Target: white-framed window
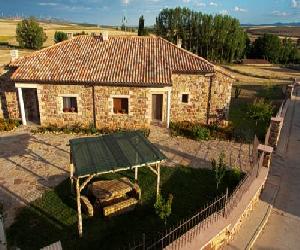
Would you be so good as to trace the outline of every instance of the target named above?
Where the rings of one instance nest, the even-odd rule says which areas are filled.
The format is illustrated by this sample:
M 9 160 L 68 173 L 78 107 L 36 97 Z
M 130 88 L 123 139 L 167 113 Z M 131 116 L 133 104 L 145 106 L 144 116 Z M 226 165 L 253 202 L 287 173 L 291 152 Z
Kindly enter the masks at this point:
M 61 97 L 63 98 L 63 110 L 61 110 L 65 113 L 68 113 L 73 112 L 71 113 L 76 113 L 78 112 L 78 108 L 77 97 L 65 96 Z
M 58 105 L 57 106 L 59 115 L 60 114 L 71 114 L 82 115 L 81 106 L 81 98 L 79 94 L 71 94 L 66 93 L 62 94 L 59 94 L 57 98 L 57 101 Z
M 115 96 L 117 97 L 112 97 L 113 103 L 113 113 L 115 114 L 119 114 L 123 115 L 125 114 L 129 114 L 129 98 L 127 97 L 119 97 Z
M 188 93 L 183 93 L 181 96 L 181 102 L 186 104 L 190 103 L 189 102 L 190 97 Z

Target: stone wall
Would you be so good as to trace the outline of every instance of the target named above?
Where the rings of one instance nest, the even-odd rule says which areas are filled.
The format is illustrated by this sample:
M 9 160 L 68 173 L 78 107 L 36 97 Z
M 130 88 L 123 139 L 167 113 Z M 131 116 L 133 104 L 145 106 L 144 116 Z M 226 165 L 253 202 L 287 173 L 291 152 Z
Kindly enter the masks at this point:
M 213 80 L 211 92 L 211 99 L 210 116 L 212 117 L 216 114 L 216 110 L 219 109 L 225 109 L 226 111 L 226 116 L 227 118 L 228 114 L 231 98 L 232 85 L 234 81 L 235 80 L 221 73 L 217 72 L 213 78 Z
M 40 118 L 41 125 L 45 126 L 51 124 L 55 124 L 60 126 L 71 125 L 77 123 L 79 123 L 86 126 L 93 122 L 92 103 L 92 88 L 81 85 L 64 85 L 42 84 L 37 90 L 38 98 L 39 102 Z M 77 98 L 78 112 L 73 113 L 69 112 L 67 113 L 63 112 L 63 96 L 72 96 Z
M 172 86 L 171 109 L 171 114 L 170 118 L 172 122 L 185 121 L 198 122 L 205 123 L 207 115 L 208 96 L 209 90 L 210 78 L 202 75 L 196 74 L 192 75 L 184 74 L 175 74 L 172 76 L 173 88 Z M 189 99 L 188 103 L 182 103 L 182 94 L 189 94 Z
M 150 111 L 148 107 L 151 105 L 149 93 L 150 93 L 149 89 L 144 88 L 95 86 L 95 100 L 96 122 L 97 128 L 135 128 L 148 127 L 150 123 Z M 57 124 L 58 126 L 71 125 L 77 123 L 87 126 L 93 123 L 93 94 L 91 86 L 75 85 L 40 85 L 41 87 L 38 92 L 40 107 L 41 125 Z M 129 114 L 113 114 L 113 97 L 129 97 Z M 77 97 L 78 112 L 70 113 L 63 112 L 63 96 Z
M 115 87 L 95 86 L 96 106 L 96 119 L 98 128 L 106 127 L 115 128 L 138 128 L 149 127 L 151 118 L 150 111 L 151 101 L 150 90 L 146 88 L 124 87 Z M 129 101 L 129 114 L 113 114 L 113 97 L 127 97 Z
M 16 119 L 20 118 L 19 108 L 18 103 L 17 89 L 14 86 L 14 82 L 10 81 L 11 72 L 7 72 L 2 74 L 0 72 L 0 118 L 6 118 Z
M 221 73 L 218 72 L 211 76 L 206 76 L 198 74 L 173 74 L 172 79 L 173 83 L 171 105 L 171 121 L 186 121 L 206 123 L 207 117 L 207 111 L 209 96 L 209 87 L 211 83 L 210 117 L 213 117 L 216 113 L 216 109 L 229 109 L 233 79 L 228 77 Z M 183 103 L 182 101 L 182 94 L 189 94 L 189 103 Z

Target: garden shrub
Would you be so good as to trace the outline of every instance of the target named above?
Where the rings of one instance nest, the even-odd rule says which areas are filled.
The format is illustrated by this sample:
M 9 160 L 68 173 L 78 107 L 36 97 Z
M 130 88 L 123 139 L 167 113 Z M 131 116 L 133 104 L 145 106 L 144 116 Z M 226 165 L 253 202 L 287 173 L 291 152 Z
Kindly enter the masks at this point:
M 271 118 L 273 114 L 274 108 L 271 103 L 262 99 L 258 99 L 260 100 L 255 100 L 252 104 L 248 105 L 247 111 L 246 114 L 246 118 L 254 123 L 255 127 L 255 133 L 259 138 L 263 139 L 269 125 Z
M 166 226 L 167 222 L 167 218 L 171 215 L 172 209 L 173 195 L 171 194 L 169 194 L 169 196 L 167 200 L 166 200 L 160 195 L 157 196 L 157 199 L 155 204 L 154 205 L 155 211 L 156 213 L 164 223 Z
M 218 139 L 227 140 L 231 140 L 233 137 L 234 131 L 233 133 L 233 128 L 230 124 L 228 127 L 221 127 L 215 124 L 211 125 L 207 125 L 199 123 L 194 123 L 186 121 L 181 121 L 183 122 L 171 122 L 170 125 L 170 131 L 172 136 L 183 136 L 191 139 L 200 140 Z
M 228 183 L 230 183 L 230 185 L 236 186 L 240 182 L 242 178 L 245 174 L 241 171 L 241 169 L 237 167 L 233 167 L 230 171 L 229 170 L 227 175 L 226 175 L 228 179 L 224 180 Z
M 197 139 L 198 140 L 209 140 L 210 138 L 210 130 L 207 128 L 200 125 L 196 125 L 192 127 L 192 131 L 193 137 Z
M 12 119 L 0 119 L 0 131 L 10 131 L 20 126 L 21 124 L 22 123 L 18 120 Z
M 212 167 L 212 171 L 213 170 L 215 174 L 216 184 L 216 188 L 218 189 L 220 184 L 222 181 L 226 173 L 226 169 L 227 167 L 225 163 L 225 155 L 223 151 L 219 156 L 218 160 L 213 159 L 211 163 Z
M 143 128 L 135 130 L 129 129 L 113 129 L 105 127 L 105 128 L 98 129 L 93 126 L 93 124 L 90 124 L 90 125 L 86 127 L 79 123 L 75 123 L 75 124 L 68 126 L 59 127 L 57 124 L 50 124 L 47 126 L 42 126 L 38 128 L 31 131 L 33 133 L 54 133 L 75 134 L 80 134 L 95 135 L 108 134 L 118 132 L 124 132 L 137 131 L 142 133 L 145 137 L 149 137 L 150 133 L 150 129 L 148 128 Z

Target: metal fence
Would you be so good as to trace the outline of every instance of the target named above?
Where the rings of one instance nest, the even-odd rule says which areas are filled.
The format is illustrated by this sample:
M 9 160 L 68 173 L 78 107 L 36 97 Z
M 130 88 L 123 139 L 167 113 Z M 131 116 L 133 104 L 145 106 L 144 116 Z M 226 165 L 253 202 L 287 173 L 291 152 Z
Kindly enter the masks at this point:
M 151 237 L 144 234 L 143 235 L 142 239 L 137 242 L 133 242 L 126 247 L 121 249 L 139 250 L 174 249 L 179 249 L 185 246 L 212 224 L 224 218 L 225 219 L 229 216 L 232 210 L 237 206 L 245 192 L 248 190 L 253 181 L 258 175 L 263 164 L 264 154 L 258 154 L 258 148 L 259 142 L 256 136 L 253 141 L 252 153 L 251 170 L 245 174 L 245 175 L 238 185 L 230 195 L 227 189 L 225 194 L 218 197 L 209 204 L 208 204 L 199 212 L 190 218 L 179 222 L 178 225 L 169 228 L 164 232 L 155 237 Z

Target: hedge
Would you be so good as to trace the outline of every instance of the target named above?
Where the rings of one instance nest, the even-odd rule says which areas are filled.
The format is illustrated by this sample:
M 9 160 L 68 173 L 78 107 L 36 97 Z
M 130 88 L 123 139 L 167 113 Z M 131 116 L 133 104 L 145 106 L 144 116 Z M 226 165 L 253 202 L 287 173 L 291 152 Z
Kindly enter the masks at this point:
M 223 140 L 231 140 L 233 139 L 234 131 L 232 126 L 224 127 L 220 127 L 216 125 L 208 125 L 199 123 L 195 123 L 187 121 L 184 121 L 180 122 L 172 122 L 170 123 L 170 127 L 171 135 L 176 136 L 183 136 L 191 139 L 200 140 L 220 139 Z

